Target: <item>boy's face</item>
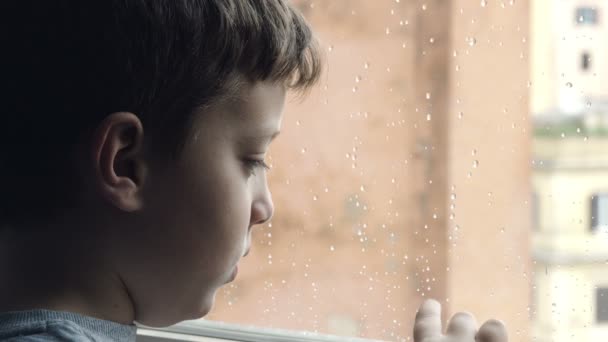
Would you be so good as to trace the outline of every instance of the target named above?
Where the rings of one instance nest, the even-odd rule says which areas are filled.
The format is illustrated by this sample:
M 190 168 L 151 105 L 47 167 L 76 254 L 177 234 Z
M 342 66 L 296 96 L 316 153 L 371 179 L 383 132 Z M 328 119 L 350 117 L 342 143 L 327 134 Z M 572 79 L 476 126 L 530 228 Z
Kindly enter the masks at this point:
M 132 220 L 127 239 L 122 239 L 121 256 L 115 261 L 135 309 L 135 321 L 150 326 L 166 326 L 183 320 L 201 318 L 211 309 L 217 289 L 234 279 L 238 262 L 250 248 L 252 226 L 266 222 L 272 216 L 273 206 L 266 178 L 266 171 L 260 162 L 264 160 L 270 142 L 280 129 L 285 96 L 284 86 L 266 83 L 244 86 L 237 100 L 215 106 L 200 115 L 193 127 L 194 138 L 188 141 L 177 165 L 149 165 L 142 190 L 142 207 Z

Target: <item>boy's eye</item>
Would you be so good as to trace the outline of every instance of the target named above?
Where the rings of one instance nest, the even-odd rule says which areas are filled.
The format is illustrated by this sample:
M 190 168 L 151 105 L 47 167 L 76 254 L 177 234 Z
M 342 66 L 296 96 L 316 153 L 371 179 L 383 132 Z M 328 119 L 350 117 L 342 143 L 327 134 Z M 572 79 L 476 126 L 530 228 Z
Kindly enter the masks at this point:
M 250 175 L 255 175 L 255 171 L 259 169 L 262 169 L 269 170 L 270 168 L 265 162 L 264 160 L 256 159 L 245 159 L 245 165 L 249 171 Z

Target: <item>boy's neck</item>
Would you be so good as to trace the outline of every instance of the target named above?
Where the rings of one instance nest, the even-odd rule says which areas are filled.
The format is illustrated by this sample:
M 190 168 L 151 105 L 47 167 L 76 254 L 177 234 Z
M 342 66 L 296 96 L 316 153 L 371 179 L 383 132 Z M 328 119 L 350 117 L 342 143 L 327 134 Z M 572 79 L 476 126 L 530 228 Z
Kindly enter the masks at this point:
M 58 311 L 66 311 L 124 324 L 133 324 L 134 316 L 133 303 L 120 277 L 114 270 L 81 252 L 85 249 L 73 248 L 74 238 L 47 234 L 28 236 L 4 232 L 0 236 L 0 279 L 9 280 L 0 282 L 0 312 L 33 310 L 34 309 L 44 309 Z M 71 248 L 66 242 L 72 242 Z

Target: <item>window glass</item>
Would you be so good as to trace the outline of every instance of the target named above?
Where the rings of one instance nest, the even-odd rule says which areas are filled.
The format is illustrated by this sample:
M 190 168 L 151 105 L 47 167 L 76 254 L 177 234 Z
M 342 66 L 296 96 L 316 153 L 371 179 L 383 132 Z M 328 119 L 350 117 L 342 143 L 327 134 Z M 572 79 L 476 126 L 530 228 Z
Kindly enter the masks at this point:
M 604 287 L 596 288 L 596 303 L 597 323 L 608 323 L 608 288 Z
M 589 7 L 580 7 L 576 9 L 576 21 L 580 24 L 596 24 L 598 19 L 598 16 L 597 9 Z
M 597 194 L 592 197 L 592 203 L 591 220 L 592 224 L 591 227 L 592 231 L 597 231 L 601 230 L 606 231 L 608 228 L 608 194 L 602 193 L 601 194 Z
M 511 341 L 608 340 L 608 328 L 597 324 L 598 303 L 592 294 L 597 284 L 608 283 L 608 234 L 590 234 L 590 227 L 608 220 L 604 197 L 593 204 L 589 196 L 608 190 L 608 73 L 606 69 L 608 32 L 598 19 L 605 2 L 592 1 L 588 11 L 572 1 L 527 0 L 473 1 L 334 0 L 330 1 L 293 0 L 315 29 L 326 55 L 327 68 L 319 86 L 304 97 L 294 96 L 287 104 L 282 132 L 271 148 L 269 180 L 276 209 L 272 221 L 254 231 L 252 251 L 239 267 L 239 278 L 219 292 L 209 319 L 242 324 L 396 341 L 409 341 L 416 309 L 425 298 L 437 298 L 443 306 L 445 318 L 463 309 L 474 314 L 479 322 L 495 317 L 507 322 Z M 597 23 L 581 29 L 581 23 Z
M 586 71 L 590 69 L 591 65 L 591 57 L 589 53 L 586 52 L 581 55 L 581 69 L 584 71 Z

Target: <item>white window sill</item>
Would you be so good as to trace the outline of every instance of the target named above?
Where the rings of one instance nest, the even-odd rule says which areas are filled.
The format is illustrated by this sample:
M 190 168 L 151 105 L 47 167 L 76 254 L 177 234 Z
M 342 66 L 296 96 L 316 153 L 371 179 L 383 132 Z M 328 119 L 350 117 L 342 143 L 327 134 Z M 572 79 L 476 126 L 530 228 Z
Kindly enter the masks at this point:
M 380 340 L 374 340 L 325 335 L 302 331 L 294 331 L 275 329 L 268 329 L 256 327 L 248 327 L 218 322 L 214 322 L 202 320 L 196 320 L 192 321 L 186 321 L 167 328 L 154 328 L 138 325 L 137 342 L 174 342 L 185 341 L 208 342 L 225 342 L 229 341 L 236 342 L 341 342 L 347 341 L 358 342 L 371 342 Z

